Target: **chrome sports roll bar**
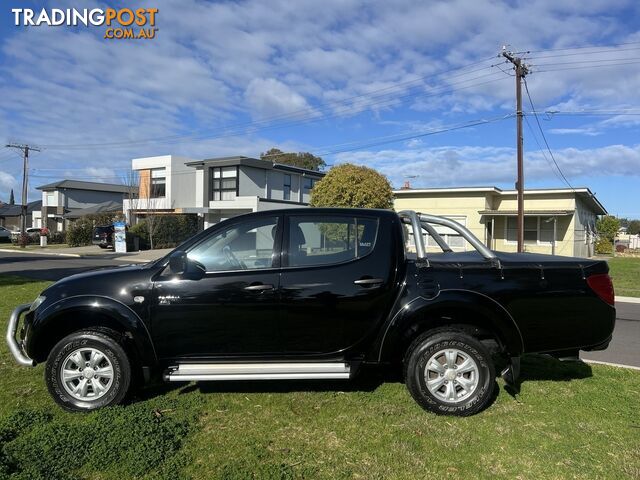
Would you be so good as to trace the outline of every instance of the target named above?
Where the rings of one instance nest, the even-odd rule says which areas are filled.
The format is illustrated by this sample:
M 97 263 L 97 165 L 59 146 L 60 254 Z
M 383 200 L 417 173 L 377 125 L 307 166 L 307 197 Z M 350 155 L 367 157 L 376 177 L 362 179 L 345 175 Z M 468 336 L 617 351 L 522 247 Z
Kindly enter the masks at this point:
M 429 233 L 444 252 L 451 252 L 451 249 L 433 227 L 433 224 L 444 226 L 450 228 L 459 234 L 467 241 L 486 259 L 499 266 L 499 261 L 494 253 L 488 248 L 470 231 L 460 224 L 450 219 L 444 217 L 426 214 L 421 213 L 409 210 L 399 212 L 399 215 L 404 222 L 410 224 L 412 227 L 416 248 L 417 257 L 420 259 L 427 259 L 426 250 L 423 240 L 422 233 L 422 228 Z

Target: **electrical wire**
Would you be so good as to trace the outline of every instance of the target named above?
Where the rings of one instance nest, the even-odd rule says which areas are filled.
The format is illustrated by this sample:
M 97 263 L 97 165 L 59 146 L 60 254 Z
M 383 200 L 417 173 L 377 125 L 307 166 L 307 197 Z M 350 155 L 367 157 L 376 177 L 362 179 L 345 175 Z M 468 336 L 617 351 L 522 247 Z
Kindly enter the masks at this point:
M 537 114 L 534 113 L 534 116 L 543 140 L 549 153 L 552 160 L 558 170 L 564 181 L 571 189 L 575 191 L 573 187 L 567 179 L 559 165 L 555 159 L 554 155 L 550 148 Z M 528 84 L 525 77 L 523 77 L 526 92 L 533 112 L 537 111 L 536 110 L 534 105 L 528 88 Z
M 338 111 L 338 115 L 347 115 L 353 111 L 360 111 L 372 105 L 396 100 L 392 97 L 384 99 L 380 102 L 370 102 L 371 99 L 377 99 L 393 95 L 395 92 L 378 95 L 374 93 L 396 89 L 401 86 L 423 81 L 427 79 L 439 77 L 458 70 L 466 70 L 458 74 L 450 76 L 449 79 L 467 75 L 487 69 L 489 66 L 469 71 L 468 68 L 489 61 L 492 57 L 459 67 L 421 77 L 416 79 L 375 90 L 344 99 L 326 102 L 320 105 L 269 117 L 251 122 L 246 122 L 222 127 L 213 131 L 220 131 L 238 128 L 245 128 L 258 127 L 275 120 L 290 119 L 295 119 L 296 123 L 307 118 L 321 120 L 326 117 L 317 114 L 318 109 L 328 109 L 334 105 L 345 104 L 342 111 Z M 87 144 L 60 144 L 42 145 L 43 148 L 49 148 L 100 147 L 121 146 L 152 142 L 156 143 L 161 140 L 165 141 L 175 139 L 192 139 L 205 134 L 191 135 L 178 135 L 117 142 L 111 142 Z M 369 102 L 364 101 L 360 104 L 346 105 L 353 100 L 360 98 L 369 99 Z M 466 79 L 460 82 L 454 82 L 451 86 L 483 77 L 479 76 L 472 79 Z M 295 118 L 303 114 L 307 116 L 302 118 Z

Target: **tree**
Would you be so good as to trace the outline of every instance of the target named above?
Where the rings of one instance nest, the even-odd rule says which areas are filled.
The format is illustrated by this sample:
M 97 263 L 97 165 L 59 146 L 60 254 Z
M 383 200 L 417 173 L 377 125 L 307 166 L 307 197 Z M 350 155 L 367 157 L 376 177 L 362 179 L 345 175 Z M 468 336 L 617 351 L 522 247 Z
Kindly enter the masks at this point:
M 10 205 L 14 205 L 15 203 L 14 191 L 12 188 L 10 194 L 9 203 Z
M 267 160 L 276 163 L 290 165 L 311 170 L 319 171 L 326 166 L 326 164 L 323 159 L 308 152 L 294 152 L 286 153 L 276 148 L 272 148 L 266 152 L 260 154 L 260 159 Z
M 628 224 L 627 229 L 627 233 L 631 235 L 636 235 L 640 233 L 640 220 L 630 220 Z
M 310 204 L 315 207 L 346 207 L 391 209 L 393 205 L 393 194 L 391 186 L 386 177 L 375 170 L 367 167 L 350 164 L 343 164 L 330 169 L 326 176 L 315 185 L 312 191 Z
M 620 221 L 616 218 L 612 216 L 603 216 L 596 223 L 596 228 L 599 237 L 596 243 L 596 253 L 613 253 L 613 245 L 614 239 L 618 232 L 620 227 Z

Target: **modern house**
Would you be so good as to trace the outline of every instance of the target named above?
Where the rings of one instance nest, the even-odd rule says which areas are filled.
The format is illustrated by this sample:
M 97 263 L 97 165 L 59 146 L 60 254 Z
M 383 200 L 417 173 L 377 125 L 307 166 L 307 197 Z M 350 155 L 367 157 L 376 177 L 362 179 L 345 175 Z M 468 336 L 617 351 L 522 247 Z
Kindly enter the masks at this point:
M 125 202 L 124 208 L 133 224 L 136 217 L 148 214 L 179 213 L 198 214 L 202 219 L 204 228 L 236 215 L 257 211 L 308 205 L 311 190 L 316 182 L 325 175 L 321 172 L 275 163 L 265 160 L 240 156 L 196 160 L 170 155 L 166 156 L 132 159 L 132 169 L 139 173 L 139 198 Z
M 22 206 L 15 204 L 6 204 L 2 203 L 0 206 L 0 225 L 8 229 L 16 231 L 21 229 L 21 224 Z M 41 209 L 42 202 L 39 200 L 27 203 L 27 211 L 26 226 L 29 227 L 32 225 L 32 216 L 34 211 L 39 212 Z
M 606 209 L 588 188 L 569 189 L 532 189 L 524 191 L 524 251 L 568 256 L 589 257 L 595 253 L 596 231 L 595 227 L 597 216 L 607 214 Z M 504 190 L 494 187 L 464 187 L 458 188 L 401 189 L 394 191 L 394 207 L 397 211 L 409 209 L 448 217 L 464 225 L 489 247 L 500 251 L 515 252 L 517 248 L 517 190 Z M 463 239 L 444 227 L 438 231 L 454 250 L 466 250 L 471 248 Z M 433 240 L 427 239 L 429 247 L 437 247 Z
M 40 186 L 35 188 L 42 191 L 42 205 L 41 210 L 33 212 L 32 227 L 39 227 L 46 226 L 51 231 L 64 231 L 68 223 L 75 217 L 73 213 L 103 204 L 113 205 L 113 203 L 122 205 L 124 198 L 128 197 L 132 188 L 126 185 L 70 180 L 63 180 L 49 184 Z

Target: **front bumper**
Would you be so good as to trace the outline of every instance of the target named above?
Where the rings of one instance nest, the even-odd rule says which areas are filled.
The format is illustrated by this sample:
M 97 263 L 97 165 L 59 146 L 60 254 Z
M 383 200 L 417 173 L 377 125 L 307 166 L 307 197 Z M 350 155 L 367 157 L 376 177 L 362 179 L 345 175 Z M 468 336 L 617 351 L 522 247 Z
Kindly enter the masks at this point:
M 29 310 L 32 304 L 22 304 L 15 308 L 11 314 L 8 325 L 6 339 L 9 349 L 15 359 L 20 365 L 27 366 L 35 366 L 36 362 L 27 356 L 22 347 L 21 343 L 16 340 L 16 335 L 20 321 L 20 317 L 24 312 Z

